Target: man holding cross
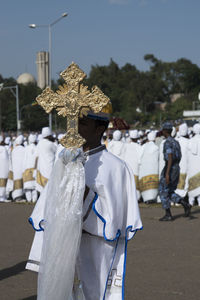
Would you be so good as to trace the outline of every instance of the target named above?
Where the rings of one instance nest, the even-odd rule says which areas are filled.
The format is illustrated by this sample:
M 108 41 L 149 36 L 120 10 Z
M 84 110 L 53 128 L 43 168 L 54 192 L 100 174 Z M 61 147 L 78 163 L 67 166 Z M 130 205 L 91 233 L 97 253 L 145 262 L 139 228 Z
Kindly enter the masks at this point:
M 73 118 L 67 116 L 68 128 L 66 136 L 63 140 L 63 145 L 68 148 L 63 150 L 46 188 L 47 192 L 44 214 L 45 223 L 44 228 L 44 238 L 41 262 L 39 273 L 39 280 L 38 299 L 80 300 L 124 300 L 124 288 L 127 248 L 127 243 L 135 234 L 138 229 L 142 229 L 136 194 L 136 190 L 132 170 L 121 160 L 107 151 L 101 143 L 101 139 L 108 126 L 111 107 L 109 100 L 101 91 L 96 88 L 90 93 L 84 91 L 86 98 L 83 107 L 87 109 L 81 117 L 73 111 Z M 67 204 L 62 206 L 65 199 L 65 191 L 70 203 L 68 207 L 71 211 L 66 222 L 67 228 L 60 226 L 62 220 L 66 215 L 62 213 Z M 79 89 L 72 84 L 72 90 L 68 96 L 74 94 L 73 98 L 79 101 L 81 97 L 79 93 L 83 86 Z M 80 74 L 80 69 L 73 63 L 71 73 L 74 83 L 77 78 L 75 73 Z M 78 217 L 72 219 L 77 206 L 77 210 L 81 216 L 81 227 Z M 72 287 L 67 283 L 71 280 L 69 274 L 73 275 Z M 78 203 L 78 194 L 83 205 L 74 206 Z M 75 148 L 76 142 L 73 135 L 78 139 L 78 147 Z M 79 149 L 81 140 L 83 142 L 83 150 Z M 58 182 L 59 188 L 56 193 L 57 186 L 51 187 Z M 80 239 L 73 243 L 80 232 Z M 63 171 L 64 177 L 58 174 Z M 60 194 L 58 201 L 55 196 Z M 64 200 L 59 204 L 60 197 Z M 71 266 L 74 259 L 75 267 Z M 80 226 L 80 231 L 74 231 Z M 84 170 L 80 166 L 84 164 Z M 83 185 L 83 193 L 80 192 Z M 90 104 L 86 105 L 88 99 Z M 56 207 L 56 200 L 59 205 Z M 85 180 L 80 179 L 85 176 Z M 70 213 L 66 209 L 66 214 Z M 73 147 L 69 146 L 70 142 Z

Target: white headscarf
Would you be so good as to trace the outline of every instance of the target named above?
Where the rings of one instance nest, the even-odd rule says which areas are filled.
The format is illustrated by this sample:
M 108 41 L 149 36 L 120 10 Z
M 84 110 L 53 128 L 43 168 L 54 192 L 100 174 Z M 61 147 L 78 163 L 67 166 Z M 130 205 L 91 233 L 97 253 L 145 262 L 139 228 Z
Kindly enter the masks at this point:
M 44 138 L 48 136 L 52 135 L 51 129 L 48 127 L 43 127 L 42 130 L 42 137 Z
M 139 138 L 138 130 L 131 130 L 130 133 L 130 138 L 135 139 Z
M 155 141 L 156 137 L 156 132 L 154 131 L 150 131 L 152 132 L 148 133 L 147 137 L 149 141 Z
M 180 136 L 186 136 L 188 133 L 188 127 L 186 123 L 184 123 L 180 125 L 179 128 L 179 132 Z
M 115 132 L 114 130 L 113 136 L 113 140 L 116 141 L 120 141 L 121 137 L 122 137 L 122 133 L 118 130 L 116 130 Z
M 200 134 L 200 124 L 198 123 L 194 125 L 193 128 L 193 132 L 196 134 Z
M 5 138 L 5 144 L 8 145 L 10 144 L 11 138 L 9 136 Z
M 24 139 L 23 135 L 19 135 L 16 139 L 15 141 L 15 145 L 21 145 L 23 143 Z
M 36 142 L 36 135 L 32 134 L 30 134 L 28 139 L 29 143 L 30 144 L 31 144 Z

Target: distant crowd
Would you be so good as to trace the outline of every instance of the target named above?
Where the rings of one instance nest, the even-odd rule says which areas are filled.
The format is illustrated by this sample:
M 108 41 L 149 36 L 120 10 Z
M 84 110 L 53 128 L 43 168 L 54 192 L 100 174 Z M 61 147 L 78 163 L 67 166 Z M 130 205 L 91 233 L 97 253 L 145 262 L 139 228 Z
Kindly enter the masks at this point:
M 40 133 L 31 133 L 30 135 L 8 136 L 0 135 L 0 202 L 13 201 L 19 201 L 36 202 L 40 193 L 44 188 L 49 178 L 54 164 L 63 148 L 60 142 L 64 134 L 57 135 L 52 133 L 49 127 L 44 127 Z M 163 153 L 163 146 L 165 141 L 161 131 L 149 129 L 145 131 L 139 130 L 122 131 L 118 130 L 112 131 L 109 129 L 108 133 L 104 134 L 102 138 L 102 144 L 106 144 L 107 150 L 126 162 L 131 167 L 135 179 L 138 201 L 142 201 L 146 203 L 160 202 L 158 191 L 159 180 L 161 172 L 165 164 Z M 182 197 L 188 197 L 188 201 L 193 206 L 196 202 L 200 207 L 200 123 L 195 124 L 192 128 L 188 128 L 187 124 L 183 123 L 172 130 L 172 135 L 180 144 L 182 156 L 180 163 L 180 172 L 179 181 L 176 192 Z

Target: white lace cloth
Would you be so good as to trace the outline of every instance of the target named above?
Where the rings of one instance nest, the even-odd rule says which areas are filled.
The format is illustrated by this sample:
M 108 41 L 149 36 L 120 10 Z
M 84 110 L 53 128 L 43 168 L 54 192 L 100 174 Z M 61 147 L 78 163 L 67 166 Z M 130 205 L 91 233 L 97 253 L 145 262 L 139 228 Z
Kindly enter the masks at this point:
M 79 249 L 82 231 L 82 213 L 83 199 L 85 188 L 85 171 L 83 166 L 84 158 L 83 153 L 81 149 L 71 150 L 64 149 L 60 154 L 60 158 L 56 163 L 48 183 L 47 198 L 44 215 L 44 237 L 41 261 L 38 280 L 38 300 L 56 300 L 73 299 L 72 292 L 74 280 L 75 268 L 77 254 Z M 78 299 L 85 300 L 80 285 L 78 285 L 77 293 L 79 293 Z

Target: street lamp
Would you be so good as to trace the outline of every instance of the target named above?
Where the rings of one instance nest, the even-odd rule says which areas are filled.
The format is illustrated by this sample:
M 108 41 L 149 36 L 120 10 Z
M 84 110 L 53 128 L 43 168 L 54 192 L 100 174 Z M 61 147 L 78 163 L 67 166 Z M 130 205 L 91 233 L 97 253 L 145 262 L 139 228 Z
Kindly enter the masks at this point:
M 48 84 L 51 89 L 51 76 L 52 70 L 51 72 L 52 67 L 51 62 L 51 50 L 52 46 L 51 43 L 52 45 L 51 30 L 52 26 L 59 22 L 61 19 L 68 16 L 68 15 L 66 12 L 64 13 L 57 19 L 51 23 L 49 24 L 40 25 L 34 24 L 29 24 L 29 27 L 33 29 L 34 29 L 38 27 L 46 27 L 48 28 L 49 36 L 49 84 Z M 49 117 L 49 126 L 52 130 L 52 115 L 50 112 Z
M 13 95 L 16 99 L 16 111 L 17 127 L 17 132 L 19 135 L 19 131 L 21 128 L 20 122 L 19 109 L 19 92 L 18 85 L 12 86 L 6 86 L 5 88 L 3 83 L 1 83 L 0 86 L 0 91 L 2 90 L 9 89 Z M 15 93 L 14 91 L 13 89 L 15 89 Z

